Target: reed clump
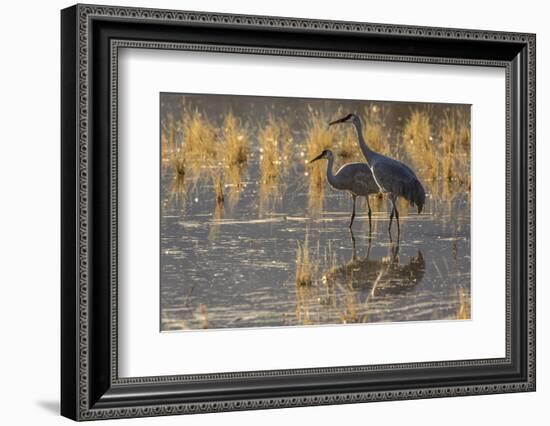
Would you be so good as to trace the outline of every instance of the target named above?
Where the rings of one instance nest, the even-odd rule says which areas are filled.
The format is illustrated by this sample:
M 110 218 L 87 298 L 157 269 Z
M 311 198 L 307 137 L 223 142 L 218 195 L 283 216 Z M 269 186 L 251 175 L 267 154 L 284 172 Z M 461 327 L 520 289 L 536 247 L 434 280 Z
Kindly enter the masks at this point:
M 306 126 L 305 140 L 307 161 L 308 161 L 320 154 L 323 150 L 332 148 L 335 142 L 336 134 L 335 126 L 327 126 L 329 119 L 325 114 L 310 109 Z M 319 161 L 309 165 L 307 173 L 309 177 L 309 206 L 315 210 L 320 210 L 323 205 L 325 189 L 326 163 Z
M 197 182 L 199 179 L 208 177 L 211 173 L 212 169 L 217 165 L 219 146 L 219 136 L 218 131 L 205 115 L 196 109 L 192 110 L 184 109 L 180 123 L 181 131 L 181 140 L 174 155 L 173 165 L 179 164 L 179 169 L 183 171 L 193 182 Z
M 464 193 L 469 193 L 471 187 L 470 168 L 470 137 L 471 139 L 469 116 L 464 108 L 457 107 L 444 112 L 442 118 L 434 125 L 427 110 L 413 110 L 405 125 L 402 135 L 403 145 L 419 176 L 427 185 L 432 196 L 441 201 L 452 201 L 457 194 Z
M 370 148 L 379 153 L 396 158 L 400 158 L 400 154 L 398 149 L 390 144 L 390 133 L 386 125 L 386 120 L 388 112 L 387 109 L 382 106 L 375 104 L 371 104 L 365 108 L 362 115 L 363 127 L 363 135 Z M 355 149 L 358 150 L 357 142 L 355 142 Z
M 458 308 L 456 316 L 456 319 L 461 320 L 466 320 L 471 319 L 471 301 L 469 295 L 467 297 L 465 290 L 461 287 L 458 291 Z
M 217 203 L 216 201 L 208 236 L 208 241 L 213 242 L 217 238 L 220 228 L 221 222 L 224 216 L 225 209 L 224 208 L 224 203 Z
M 223 158 L 225 165 L 229 167 L 236 166 L 241 166 L 247 163 L 250 152 L 250 139 L 248 131 L 241 123 L 240 119 L 237 117 L 231 111 L 225 116 L 222 128 L 221 143 L 221 148 L 220 153 Z
M 170 167 L 173 171 L 173 176 L 170 191 L 173 196 L 178 196 L 185 193 L 186 189 L 186 162 L 185 153 L 181 146 L 178 145 L 176 141 L 176 126 L 172 115 L 169 115 L 163 125 L 161 135 L 161 159 L 163 170 L 167 167 Z
M 206 305 L 200 302 L 199 307 L 199 315 L 201 323 L 201 327 L 204 329 L 208 329 L 209 328 L 208 311 Z
M 311 316 L 310 307 L 312 296 L 312 286 L 296 286 L 296 317 L 298 324 L 305 325 L 312 325 L 313 322 Z
M 230 111 L 225 117 L 223 123 L 221 133 L 220 153 L 219 154 L 221 165 L 224 169 L 224 179 L 228 187 L 229 203 L 230 207 L 234 206 L 238 201 L 242 187 L 242 178 L 247 166 L 251 150 L 250 145 L 250 133 L 247 127 L 243 126 L 240 119 Z
M 203 112 L 184 105 L 182 111 L 180 120 L 176 126 L 169 120 L 166 128 L 163 132 L 162 153 L 163 161 L 167 160 L 171 167 L 174 175 L 174 180 L 171 191 L 186 194 L 190 183 L 206 182 L 211 181 L 215 200 L 218 204 L 225 202 L 224 187 L 229 186 L 229 200 L 235 203 L 241 188 L 241 182 L 250 154 L 250 135 L 248 130 L 237 116 L 230 111 L 226 114 L 220 127 L 216 126 Z M 178 128 L 179 141 L 176 141 L 176 127 Z
M 309 240 L 307 235 L 304 244 L 297 243 L 296 262 L 296 267 L 295 282 L 298 287 L 311 286 L 313 283 L 313 266 L 310 260 L 309 247 Z
M 277 185 L 281 178 L 283 166 L 282 156 L 284 151 L 289 149 L 284 147 L 287 143 L 282 132 L 284 127 L 280 121 L 271 116 L 267 120 L 266 124 L 259 130 L 258 139 L 260 147 L 260 174 L 261 183 L 267 185 Z
M 356 323 L 360 322 L 358 301 L 357 300 L 357 292 L 353 289 L 352 280 L 349 280 L 341 289 L 341 306 L 338 311 L 338 315 L 342 324 L 349 324 Z
M 287 175 L 291 166 L 292 156 L 292 144 L 293 140 L 290 128 L 286 122 L 271 115 L 270 115 L 264 124 L 258 131 L 258 137 L 260 156 L 259 169 L 260 167 L 259 196 L 260 196 L 259 205 L 261 213 L 274 206 L 272 204 L 279 200 L 284 189 Z
M 165 166 L 169 165 L 173 167 L 178 166 L 177 155 L 177 151 L 178 147 L 176 143 L 176 127 L 174 121 L 173 115 L 169 114 L 161 123 L 161 155 L 162 165 Z
M 343 163 L 352 162 L 359 162 L 364 160 L 358 146 L 355 130 L 350 125 L 345 125 L 334 129 L 335 133 L 334 139 L 335 143 L 334 149 L 337 159 Z
M 442 150 L 442 177 L 445 181 L 447 185 L 464 190 L 470 190 L 470 124 L 464 113 L 460 110 L 453 110 L 452 112 L 446 111 L 439 126 L 439 137 Z
M 161 157 L 163 166 L 170 165 L 175 174 L 181 177 L 185 177 L 185 152 L 176 142 L 176 125 L 175 127 L 173 116 L 170 115 L 163 127 L 161 137 Z
M 414 166 L 423 177 L 430 182 L 436 181 L 440 175 L 439 159 L 437 146 L 434 139 L 433 132 L 433 128 L 428 111 L 417 109 L 412 112 L 405 125 L 402 135 L 403 146 Z
M 213 186 L 217 204 L 223 204 L 225 200 L 224 193 L 223 177 L 219 174 L 214 174 L 213 177 Z

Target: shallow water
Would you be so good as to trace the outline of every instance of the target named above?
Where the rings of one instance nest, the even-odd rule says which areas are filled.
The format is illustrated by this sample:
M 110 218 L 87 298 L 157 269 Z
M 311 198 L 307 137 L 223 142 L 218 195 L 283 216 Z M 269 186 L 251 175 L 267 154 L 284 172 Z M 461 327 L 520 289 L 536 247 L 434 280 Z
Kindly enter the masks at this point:
M 230 185 L 224 188 L 225 202 L 219 205 L 213 196 L 212 181 L 200 179 L 182 192 L 174 195 L 174 176 L 168 167 L 163 169 L 161 190 L 161 330 L 250 327 L 269 327 L 362 322 L 442 320 L 457 319 L 470 301 L 470 207 L 468 195 L 460 194 L 450 202 L 438 202 L 428 197 L 423 214 L 400 210 L 401 234 L 398 242 L 394 223 L 392 242 L 387 231 L 389 219 L 384 200 L 370 199 L 374 210 L 371 238 L 365 204 L 359 200 L 352 234 L 348 228 L 352 200 L 348 195 L 326 187 L 322 212 L 309 209 L 307 167 L 298 150 L 282 186 L 267 189 L 259 183 L 258 152 L 253 152 L 242 178 L 240 192 Z M 312 285 L 296 286 L 297 247 L 307 241 L 313 281 Z

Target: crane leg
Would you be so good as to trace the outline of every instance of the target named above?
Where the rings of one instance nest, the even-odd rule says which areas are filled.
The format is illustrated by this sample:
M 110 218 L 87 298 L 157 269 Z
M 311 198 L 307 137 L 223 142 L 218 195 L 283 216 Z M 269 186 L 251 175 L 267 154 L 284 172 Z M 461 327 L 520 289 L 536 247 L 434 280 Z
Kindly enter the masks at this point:
M 351 218 L 349 226 L 350 230 L 352 227 L 355 215 L 356 201 L 356 196 L 352 196 L 352 211 Z
M 396 221 L 397 222 L 398 236 L 399 238 L 400 230 L 399 215 L 397 207 L 395 205 L 395 200 L 393 201 L 394 205 L 394 209 Z
M 392 208 L 390 214 L 390 219 L 389 224 L 388 231 L 390 235 L 390 240 L 391 238 L 391 228 L 393 220 L 395 208 L 392 202 Z
M 352 245 L 352 261 L 355 261 L 357 257 L 356 252 L 356 241 L 352 228 L 350 228 L 350 234 Z
M 390 241 L 392 240 L 391 231 L 391 227 L 393 219 L 394 215 L 395 216 L 397 224 L 397 239 L 399 242 L 400 235 L 400 231 L 399 214 L 396 205 L 396 197 L 392 196 L 390 198 L 392 209 L 390 215 L 390 221 L 388 230 L 390 237 Z
M 366 197 L 368 210 L 369 228 L 369 236 L 370 236 L 372 231 L 371 218 L 371 209 L 369 201 L 369 199 L 368 194 Z
M 368 260 L 369 259 L 372 243 L 372 239 L 370 235 L 369 234 L 368 243 L 366 259 Z

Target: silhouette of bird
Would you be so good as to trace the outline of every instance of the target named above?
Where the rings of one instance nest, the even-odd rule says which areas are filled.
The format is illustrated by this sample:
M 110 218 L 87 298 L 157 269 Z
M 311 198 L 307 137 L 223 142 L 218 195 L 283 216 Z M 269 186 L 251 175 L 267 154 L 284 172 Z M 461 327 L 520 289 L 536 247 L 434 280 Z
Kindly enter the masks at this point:
M 354 289 L 368 291 L 370 299 L 376 293 L 378 297 L 390 296 L 411 290 L 422 281 L 425 273 L 426 263 L 422 251 L 418 248 L 416 256 L 410 257 L 407 263 L 401 263 L 399 256 L 400 245 L 396 242 L 388 247 L 389 256 L 379 259 L 371 258 L 371 240 L 369 239 L 365 257 L 357 257 L 356 242 L 354 232 L 350 230 L 352 246 L 352 256 L 350 261 L 331 267 L 322 274 L 329 279 L 351 284 Z
M 349 226 L 351 230 L 355 216 L 356 200 L 358 196 L 364 196 L 367 200 L 369 224 L 369 232 L 371 228 L 371 210 L 368 195 L 379 193 L 379 188 L 374 179 L 370 167 L 364 163 L 349 163 L 345 164 L 335 173 L 333 173 L 334 157 L 333 152 L 327 149 L 322 151 L 323 152 L 309 162 L 312 163 L 321 159 L 328 159 L 326 176 L 328 182 L 334 189 L 346 191 L 352 196 L 353 204 L 351 218 Z
M 398 231 L 398 239 L 400 234 L 399 217 L 399 213 L 396 207 L 396 201 L 398 197 L 404 198 L 412 205 L 416 205 L 418 213 L 421 213 L 425 200 L 425 190 L 414 172 L 407 166 L 401 162 L 376 152 L 370 149 L 364 139 L 362 131 L 362 124 L 360 118 L 356 115 L 351 113 L 339 119 L 331 122 L 328 125 L 333 125 L 339 123 L 352 123 L 356 129 L 359 146 L 367 163 L 371 170 L 376 183 L 382 193 L 388 196 L 392 204 L 390 219 L 388 230 L 391 240 L 391 228 L 394 215 L 396 219 Z

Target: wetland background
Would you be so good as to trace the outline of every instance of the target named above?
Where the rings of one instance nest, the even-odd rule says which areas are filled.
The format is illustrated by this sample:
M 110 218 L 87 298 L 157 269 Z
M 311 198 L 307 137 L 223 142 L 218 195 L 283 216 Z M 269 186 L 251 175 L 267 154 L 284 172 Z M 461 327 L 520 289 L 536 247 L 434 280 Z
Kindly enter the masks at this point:
M 191 94 L 160 93 L 161 192 L 160 291 L 160 331 L 249 327 L 266 327 L 408 321 L 471 319 L 470 267 L 470 105 Z M 364 135 L 370 148 L 403 161 L 417 173 L 428 195 L 421 215 L 404 203 L 400 203 L 401 240 L 391 242 L 387 230 L 389 218 L 388 203 L 383 197 L 372 196 L 373 226 L 370 238 L 365 200 L 359 197 L 353 233 L 348 228 L 352 197 L 327 185 L 325 160 L 308 165 L 308 161 L 329 147 L 336 155 L 336 165 L 363 160 L 351 125 L 328 126 L 328 122 L 353 111 L 362 118 Z

